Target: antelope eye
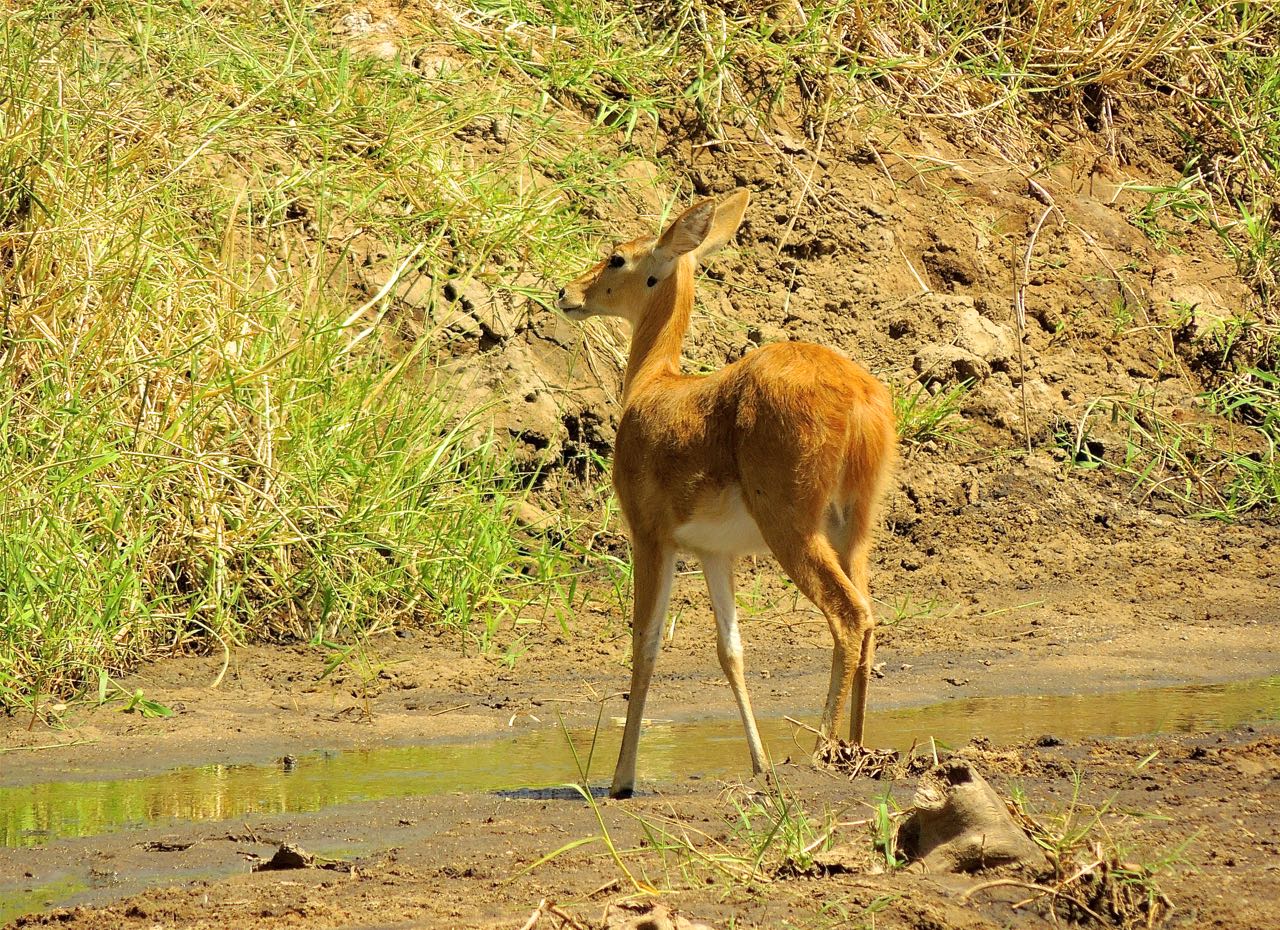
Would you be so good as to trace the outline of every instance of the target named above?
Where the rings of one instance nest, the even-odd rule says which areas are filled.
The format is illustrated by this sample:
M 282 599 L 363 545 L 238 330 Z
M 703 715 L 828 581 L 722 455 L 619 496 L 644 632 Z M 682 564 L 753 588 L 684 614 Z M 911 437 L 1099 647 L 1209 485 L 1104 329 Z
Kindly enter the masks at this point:
M 625 259 L 623 256 L 615 254 L 610 258 L 608 263 L 610 268 L 619 268 L 623 267 L 625 263 Z

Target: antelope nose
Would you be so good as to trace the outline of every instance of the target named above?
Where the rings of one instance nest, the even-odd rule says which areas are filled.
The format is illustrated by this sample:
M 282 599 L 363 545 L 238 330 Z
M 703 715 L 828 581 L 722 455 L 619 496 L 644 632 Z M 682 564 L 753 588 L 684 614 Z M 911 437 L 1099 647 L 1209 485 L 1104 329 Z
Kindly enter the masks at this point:
M 558 292 L 557 299 L 563 300 L 565 293 L 565 289 L 562 287 Z

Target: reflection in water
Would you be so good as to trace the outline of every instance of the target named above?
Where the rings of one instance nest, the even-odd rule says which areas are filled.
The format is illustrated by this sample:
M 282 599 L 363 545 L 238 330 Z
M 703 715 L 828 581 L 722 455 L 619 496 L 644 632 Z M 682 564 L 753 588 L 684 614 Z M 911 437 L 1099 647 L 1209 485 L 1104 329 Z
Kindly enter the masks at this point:
M 301 758 L 291 772 L 277 765 L 214 765 L 186 768 L 150 777 L 92 782 L 54 782 L 0 789 L 0 846 L 26 846 L 64 837 L 88 836 L 157 822 L 223 820 L 257 813 L 304 812 L 356 801 L 460 791 L 477 792 L 560 785 L 580 778 L 563 732 L 548 727 L 505 740 L 318 753 Z M 1280 676 L 1259 681 L 1093 695 L 1035 696 L 959 699 L 932 706 L 871 713 L 867 730 L 874 744 L 902 748 L 930 740 L 955 747 L 979 735 L 998 743 L 1018 742 L 1047 732 L 1065 738 L 1194 731 L 1228 727 L 1250 721 L 1280 719 Z M 739 722 L 734 718 L 651 725 L 645 731 L 640 767 L 644 779 L 662 781 L 696 772 L 707 776 L 741 774 L 748 764 Z M 812 748 L 812 737 L 779 718 L 761 720 L 762 735 L 775 759 L 800 755 Z M 616 729 L 602 731 L 592 751 L 592 730 L 572 732 L 580 759 L 594 758 L 591 779 L 606 780 L 621 735 Z

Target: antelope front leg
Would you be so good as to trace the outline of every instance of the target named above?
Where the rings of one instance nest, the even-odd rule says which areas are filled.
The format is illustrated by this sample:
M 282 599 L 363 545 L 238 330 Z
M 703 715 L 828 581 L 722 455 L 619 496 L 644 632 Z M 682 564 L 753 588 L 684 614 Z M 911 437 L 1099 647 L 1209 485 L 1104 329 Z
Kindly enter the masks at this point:
M 609 796 L 616 798 L 630 797 L 634 791 L 638 745 L 647 694 L 657 656 L 675 568 L 675 549 L 636 537 L 632 540 L 634 597 L 632 628 L 632 674 L 626 722 L 621 748 Z

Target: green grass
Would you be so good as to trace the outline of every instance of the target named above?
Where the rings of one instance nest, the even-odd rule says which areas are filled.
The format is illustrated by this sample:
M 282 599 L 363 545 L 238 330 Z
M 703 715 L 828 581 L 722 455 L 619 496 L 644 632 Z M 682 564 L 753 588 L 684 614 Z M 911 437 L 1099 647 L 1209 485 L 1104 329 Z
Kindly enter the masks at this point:
M 895 385 L 893 391 L 893 404 L 898 437 L 902 443 L 912 446 L 929 442 L 945 444 L 955 443 L 967 428 L 960 419 L 960 408 L 973 383 L 967 380 L 931 393 L 924 384 L 917 382 L 905 387 Z
M 1066 808 L 1048 815 L 1031 811 L 1021 790 L 1012 791 L 1011 811 L 1047 856 L 1049 871 L 1027 886 L 1029 904 L 1046 911 L 1056 921 L 1059 916 L 1075 922 L 1089 917 L 1126 930 L 1159 926 L 1174 911 L 1173 903 L 1159 885 L 1171 873 L 1185 865 L 1185 854 L 1194 837 L 1171 849 L 1163 849 L 1154 855 L 1134 844 L 1129 835 L 1144 816 L 1115 810 L 1114 797 L 1095 805 L 1083 801 L 1083 782 L 1079 771 L 1072 774 L 1072 799 Z
M 432 622 L 467 630 L 483 646 L 520 616 L 566 613 L 578 562 L 564 549 L 514 531 L 511 514 L 526 480 L 503 446 L 486 437 L 482 409 L 467 417 L 431 379 L 431 339 L 414 340 L 387 324 L 386 300 L 353 314 L 363 295 L 351 249 L 374 241 L 387 267 L 441 281 L 475 275 L 502 287 L 493 266 L 517 267 L 540 279 L 581 263 L 578 208 L 562 192 L 603 197 L 623 155 L 613 146 L 565 147 L 569 134 L 596 131 L 574 119 L 563 125 L 531 95 L 475 83 L 473 74 L 425 79 L 401 63 L 354 56 L 329 39 L 329 25 L 296 6 L 98 4 L 91 18 L 76 5 L 47 2 L 5 16 L 0 115 L 0 265 L 6 298 L 0 384 L 0 703 L 29 703 L 34 695 L 68 694 L 157 652 L 233 645 L 251 639 L 329 640 L 381 623 Z M 496 157 L 480 171 L 458 132 L 479 119 L 519 117 L 512 165 L 534 165 L 554 182 L 534 191 Z M 436 295 L 427 314 L 448 310 Z
M 1088 404 L 1079 422 L 1061 425 L 1055 437 L 1070 467 L 1113 470 L 1131 482 L 1133 497 L 1143 503 L 1153 499 L 1165 501 L 1186 515 L 1204 518 L 1235 519 L 1255 510 L 1268 515 L 1280 509 L 1280 391 L 1276 374 L 1253 369 L 1201 398 L 1207 408 L 1226 417 L 1246 420 L 1246 425 L 1232 428 L 1229 423 L 1179 420 L 1158 405 L 1154 395 L 1101 398 Z

